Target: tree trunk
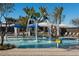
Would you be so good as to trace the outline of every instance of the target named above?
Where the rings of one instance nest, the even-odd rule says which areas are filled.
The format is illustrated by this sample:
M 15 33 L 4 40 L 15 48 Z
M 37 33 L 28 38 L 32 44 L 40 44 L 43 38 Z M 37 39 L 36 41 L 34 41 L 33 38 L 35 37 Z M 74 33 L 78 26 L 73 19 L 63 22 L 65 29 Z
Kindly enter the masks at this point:
M 6 35 L 6 41 L 7 39 L 7 28 L 8 30 L 7 25 L 7 20 L 6 22 L 6 27 L 5 31 Z
M 59 36 L 59 20 L 57 20 L 57 36 Z
M 1 36 L 1 46 L 3 46 L 4 40 L 4 36 Z
M 24 29 L 22 29 L 23 37 L 24 38 L 25 37 L 25 33 Z
M 4 40 L 5 33 L 3 31 L 1 34 L 1 46 L 3 46 Z

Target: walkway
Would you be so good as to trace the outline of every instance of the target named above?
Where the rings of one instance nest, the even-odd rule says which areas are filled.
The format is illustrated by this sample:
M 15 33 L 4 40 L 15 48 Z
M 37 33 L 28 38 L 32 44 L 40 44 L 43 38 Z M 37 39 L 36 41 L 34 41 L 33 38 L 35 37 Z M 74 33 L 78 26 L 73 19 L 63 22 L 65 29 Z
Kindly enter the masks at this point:
M 54 55 L 58 56 L 56 55 L 60 56 L 59 55 L 65 56 L 74 55 L 79 56 L 79 50 L 75 49 L 70 50 L 57 48 L 47 48 L 43 49 L 45 48 L 40 49 L 42 48 L 38 49 L 22 49 L 14 48 L 16 49 L 6 50 L 0 50 L 0 55 L 4 56 L 8 56 L 6 55 L 11 56 L 56 56 Z

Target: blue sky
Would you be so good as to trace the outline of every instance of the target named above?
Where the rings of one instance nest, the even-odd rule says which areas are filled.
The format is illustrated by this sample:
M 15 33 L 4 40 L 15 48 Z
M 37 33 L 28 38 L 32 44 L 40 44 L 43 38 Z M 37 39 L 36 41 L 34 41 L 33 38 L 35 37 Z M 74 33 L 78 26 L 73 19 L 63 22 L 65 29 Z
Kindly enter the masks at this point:
M 75 18 L 78 18 L 79 16 L 79 4 L 77 3 L 16 3 L 14 9 L 15 7 L 15 11 L 12 13 L 7 16 L 9 16 L 17 19 L 18 18 L 20 17 L 18 16 L 26 16 L 26 15 L 23 10 L 24 7 L 29 6 L 27 7 L 32 7 L 33 6 L 37 12 L 39 11 L 39 7 L 42 6 L 47 7 L 47 12 L 51 14 L 53 14 L 54 8 L 58 6 L 62 6 L 64 8 L 63 15 L 65 15 L 66 16 L 63 22 L 61 23 L 70 24 L 70 21 Z M 52 21 L 52 18 L 51 19 Z

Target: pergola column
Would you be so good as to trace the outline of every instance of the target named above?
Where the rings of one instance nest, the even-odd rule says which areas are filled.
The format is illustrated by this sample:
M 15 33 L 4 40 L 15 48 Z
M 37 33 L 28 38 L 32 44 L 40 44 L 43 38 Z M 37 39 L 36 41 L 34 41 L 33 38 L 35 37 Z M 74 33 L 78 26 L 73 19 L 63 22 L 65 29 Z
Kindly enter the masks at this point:
M 18 28 L 14 27 L 14 35 L 17 36 L 18 32 L 17 34 L 17 29 Z

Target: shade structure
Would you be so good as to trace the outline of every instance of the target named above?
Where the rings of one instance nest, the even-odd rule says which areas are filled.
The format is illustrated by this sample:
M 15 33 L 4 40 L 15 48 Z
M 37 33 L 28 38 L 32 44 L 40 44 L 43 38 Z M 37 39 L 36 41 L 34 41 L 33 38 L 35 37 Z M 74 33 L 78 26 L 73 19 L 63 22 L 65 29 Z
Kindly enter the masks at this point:
M 59 27 L 63 28 L 61 27 L 68 28 L 77 28 L 75 27 L 79 28 L 78 27 L 71 24 L 65 24 L 61 23 L 63 24 L 59 24 Z
M 15 24 L 14 27 L 21 28 L 26 28 L 28 26 L 23 26 L 19 24 Z
M 0 24 L 0 26 L 4 27 L 8 26 L 6 27 L 11 27 L 15 25 L 16 24 L 9 24 L 11 25 L 7 24 L 8 25 L 4 24 Z
M 53 25 L 51 23 L 43 22 L 37 24 L 41 27 L 49 27 L 49 25 Z
M 59 24 L 59 27 L 68 27 L 68 25 L 64 24 Z
M 36 24 L 32 24 L 28 25 L 28 28 L 35 28 L 36 26 Z M 37 27 L 41 27 L 38 25 L 37 23 Z

